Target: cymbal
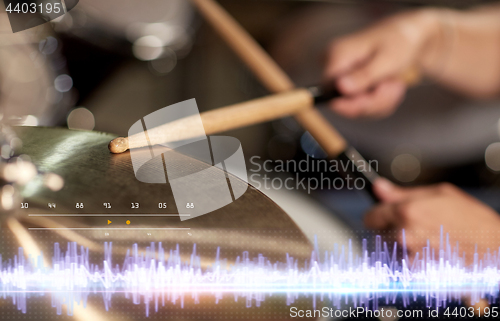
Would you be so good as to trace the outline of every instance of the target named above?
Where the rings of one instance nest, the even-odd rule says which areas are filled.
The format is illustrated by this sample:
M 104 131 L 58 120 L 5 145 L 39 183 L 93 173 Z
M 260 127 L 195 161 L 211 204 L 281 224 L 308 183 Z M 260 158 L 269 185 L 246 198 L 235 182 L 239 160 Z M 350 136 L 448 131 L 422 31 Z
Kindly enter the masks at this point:
M 21 127 L 14 129 L 23 143 L 21 153 L 28 155 L 39 171 L 59 174 L 65 181 L 64 187 L 56 193 L 38 184 L 28 184 L 22 191 L 27 208 L 17 210 L 15 216 L 29 231 L 29 235 L 48 258 L 53 256 L 53 242 L 58 242 L 65 251 L 67 241 L 74 241 L 89 248 L 97 264 L 102 264 L 104 242 L 113 242 L 113 262 L 123 262 L 127 251 L 135 243 L 143 249 L 152 242 L 162 242 L 165 251 L 179 246 L 182 260 L 188 261 L 195 243 L 201 266 L 205 268 L 214 264 L 218 246 L 220 249 L 220 257 L 232 262 L 246 250 L 251 259 L 261 253 L 272 262 L 285 262 L 287 254 L 302 263 L 310 257 L 312 248 L 308 240 L 286 213 L 270 199 L 250 185 L 245 194 L 230 204 L 208 214 L 181 221 L 169 184 L 149 184 L 140 182 L 135 177 L 130 154 L 111 154 L 106 146 L 115 136 L 107 133 L 71 130 L 59 128 Z M 244 302 L 234 302 L 234 298 L 225 299 L 215 306 L 212 296 L 200 298 L 200 304 L 190 304 L 182 310 L 179 305 L 170 305 L 153 314 L 186 320 L 202 319 L 210 312 L 216 319 L 229 311 L 242 311 L 231 316 L 232 319 L 246 319 L 249 314 L 258 313 L 265 318 L 289 319 L 289 309 L 283 297 L 274 297 L 266 301 L 267 307 L 264 311 L 256 307 L 247 309 Z M 117 300 L 112 309 L 113 313 L 103 312 L 102 301 L 97 300 L 89 301 L 89 306 L 108 320 L 124 317 L 129 320 L 144 319 L 144 307 L 139 308 L 140 314 L 130 314 L 130 301 L 123 299 Z M 13 257 L 17 252 L 17 248 L 0 241 L 0 251 L 4 259 Z M 204 163 L 183 155 L 178 155 L 170 160 L 181 163 L 189 160 L 190 166 L 207 167 Z M 28 312 L 19 316 L 28 319 L 32 316 L 28 299 Z M 14 239 L 12 232 L 4 228 L 4 237 Z M 53 310 L 41 317 L 50 320 L 55 315 Z M 146 216 L 159 213 L 173 216 L 153 217 Z M 131 209 L 131 203 L 140 203 L 139 209 Z M 167 208 L 158 208 L 158 203 L 167 203 Z M 306 300 L 295 302 L 300 306 L 305 302 L 310 303 Z M 112 204 L 110 208 L 104 207 L 106 203 Z M 70 216 L 44 216 L 53 214 Z M 48 208 L 50 203 L 56 208 Z M 238 184 L 247 184 L 241 180 Z M 83 203 L 83 208 L 76 205 Z M 43 305 L 35 302 L 34 306 Z
M 18 215 L 31 223 L 53 220 L 54 217 L 28 216 L 35 214 L 73 214 L 69 217 L 56 217 L 58 224 L 76 228 L 95 227 L 112 227 L 125 226 L 131 229 L 141 227 L 190 228 L 189 243 L 198 238 L 192 236 L 199 231 L 208 231 L 225 230 L 220 233 L 212 233 L 209 238 L 202 237 L 204 243 L 217 243 L 221 239 L 218 235 L 223 234 L 253 237 L 256 230 L 273 238 L 276 230 L 292 231 L 296 234 L 293 248 L 298 248 L 300 253 L 307 257 L 310 253 L 309 243 L 296 225 L 284 211 L 266 196 L 252 186 L 248 186 L 247 192 L 234 202 L 211 213 L 183 221 L 176 217 L 149 217 L 145 214 L 179 214 L 169 184 L 149 184 L 140 182 L 135 177 L 130 154 L 110 154 L 106 145 L 116 136 L 104 133 L 53 128 L 22 127 L 14 129 L 23 143 L 22 153 L 28 155 L 40 171 L 58 174 L 64 179 L 65 184 L 62 190 L 54 192 L 46 188 L 27 188 L 23 191 L 30 208 L 18 211 Z M 206 163 L 188 157 L 191 166 L 206 167 Z M 180 163 L 187 161 L 187 156 L 179 155 L 175 160 Z M 90 236 L 99 238 L 102 233 L 90 230 Z M 259 241 L 252 241 L 247 245 L 258 249 Z M 139 209 L 131 209 L 131 203 L 139 203 Z M 106 216 L 106 215 L 137 215 L 137 217 Z M 166 203 L 168 208 L 158 208 L 160 203 Z M 174 239 L 180 242 L 183 238 L 175 234 Z M 57 204 L 55 209 L 48 208 L 48 204 Z M 104 208 L 104 203 L 109 203 L 112 208 Z M 94 214 L 99 216 L 75 216 L 79 214 L 85 215 Z M 83 204 L 84 208 L 77 208 L 77 204 Z M 270 250 L 281 252 L 282 248 Z M 131 221 L 130 225 L 125 224 L 127 220 Z M 240 180 L 239 184 L 248 184 Z M 108 225 L 108 219 L 113 223 Z M 145 153 L 151 152 L 146 149 Z

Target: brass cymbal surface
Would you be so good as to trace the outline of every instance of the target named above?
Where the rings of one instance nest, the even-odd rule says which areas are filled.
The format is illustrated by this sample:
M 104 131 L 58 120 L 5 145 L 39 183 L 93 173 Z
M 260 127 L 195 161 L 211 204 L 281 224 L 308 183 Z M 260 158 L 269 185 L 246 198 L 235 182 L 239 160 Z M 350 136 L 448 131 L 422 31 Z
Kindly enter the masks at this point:
M 221 258 L 230 265 L 247 250 L 250 259 L 260 254 L 271 262 L 285 262 L 288 255 L 301 263 L 310 258 L 312 248 L 308 240 L 287 214 L 269 198 L 250 185 L 245 194 L 229 205 L 204 215 L 181 221 L 182 208 L 177 208 L 169 183 L 163 184 L 149 184 L 138 181 L 135 176 L 129 152 L 121 154 L 110 154 L 107 144 L 116 136 L 104 133 L 72 130 L 57 128 L 23 127 L 14 129 L 24 144 L 20 153 L 29 156 L 40 172 L 60 175 L 64 180 L 64 188 L 55 192 L 35 182 L 27 184 L 22 191 L 27 208 L 18 208 L 14 217 L 21 222 L 38 249 L 44 253 L 44 258 L 50 263 L 56 241 L 65 252 L 71 241 L 90 249 L 92 263 L 101 265 L 105 254 L 104 242 L 113 242 L 113 261 L 121 264 L 135 243 L 143 252 L 145 247 L 160 242 L 167 253 L 178 246 L 182 261 L 189 261 L 195 243 L 200 266 L 205 269 L 214 265 L 218 251 Z M 219 319 L 229 311 L 233 311 L 232 319 L 245 319 L 249 313 L 263 313 L 264 318 L 289 319 L 289 309 L 283 297 L 274 296 L 262 304 L 267 307 L 263 310 L 257 307 L 247 308 L 243 298 L 236 303 L 230 294 L 216 305 L 213 296 L 201 296 L 199 304 L 195 304 L 186 294 L 186 307 L 166 302 L 168 306 L 150 314 L 180 320 L 201 320 L 211 313 L 214 319 Z M 91 312 L 101 314 L 104 320 L 144 320 L 144 307 L 139 305 L 131 309 L 130 300 L 116 298 L 110 312 L 105 312 L 100 298 L 90 298 L 88 302 L 90 309 L 74 312 L 85 317 Z M 17 247 L 26 247 L 26 239 L 19 238 L 15 228 L 10 230 L 2 223 L 3 238 L 10 241 L 1 243 L 0 252 L 3 258 L 10 258 L 17 254 Z M 52 320 L 56 312 L 50 309 L 50 301 L 38 299 L 29 301 L 26 315 L 18 311 L 12 312 L 27 320 L 42 306 L 47 308 L 40 319 Z M 190 166 L 203 168 L 210 165 L 178 153 L 167 160 L 181 165 L 188 161 Z M 310 300 L 297 301 L 298 306 Z M 159 208 L 159 204 L 166 204 L 166 208 Z M 133 203 L 139 203 L 138 208 L 133 208 Z

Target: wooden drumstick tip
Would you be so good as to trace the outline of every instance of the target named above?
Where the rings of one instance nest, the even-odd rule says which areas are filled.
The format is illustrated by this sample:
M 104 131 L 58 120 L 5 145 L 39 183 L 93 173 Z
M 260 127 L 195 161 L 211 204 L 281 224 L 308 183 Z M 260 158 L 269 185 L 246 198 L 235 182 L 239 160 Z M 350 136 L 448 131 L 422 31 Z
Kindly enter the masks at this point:
M 119 138 L 114 139 L 109 143 L 108 147 L 111 153 L 117 154 L 122 153 L 128 150 L 129 149 L 128 138 L 121 137 L 117 137 Z

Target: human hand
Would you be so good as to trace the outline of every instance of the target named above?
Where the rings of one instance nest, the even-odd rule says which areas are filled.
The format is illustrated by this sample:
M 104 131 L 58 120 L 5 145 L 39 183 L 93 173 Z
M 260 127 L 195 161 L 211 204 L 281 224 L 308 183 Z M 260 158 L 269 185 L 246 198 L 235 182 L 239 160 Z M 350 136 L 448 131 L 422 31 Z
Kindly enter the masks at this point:
M 466 251 L 466 262 L 471 264 L 476 245 L 477 245 L 479 257 L 486 253 L 487 249 L 496 250 L 500 245 L 500 216 L 492 209 L 453 185 L 445 183 L 427 187 L 407 188 L 401 188 L 384 179 L 380 179 L 374 183 L 374 191 L 382 202 L 365 215 L 365 225 L 370 228 L 397 232 L 398 243 L 402 242 L 402 229 L 405 229 L 406 244 L 410 253 L 421 252 L 428 239 L 432 248 L 439 249 L 440 241 L 440 229 L 442 225 L 445 233 L 449 233 L 450 243 L 454 246 L 459 241 L 460 252 Z
M 407 85 L 401 76 L 408 70 L 415 68 L 426 69 L 435 59 L 437 48 L 435 43 L 439 41 L 441 23 L 440 25 L 439 10 L 427 9 L 397 15 L 384 20 L 366 30 L 334 40 L 328 50 L 325 77 L 328 81 L 335 81 L 337 89 L 345 96 L 331 101 L 331 108 L 336 112 L 348 118 L 355 118 L 364 116 L 377 117 L 383 117 L 392 114 L 404 97 Z

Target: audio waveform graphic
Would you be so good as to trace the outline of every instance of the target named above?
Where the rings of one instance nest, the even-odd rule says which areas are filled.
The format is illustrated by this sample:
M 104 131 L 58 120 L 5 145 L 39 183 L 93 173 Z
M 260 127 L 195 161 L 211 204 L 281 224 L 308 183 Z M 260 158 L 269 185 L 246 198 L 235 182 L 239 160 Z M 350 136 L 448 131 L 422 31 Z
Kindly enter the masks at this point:
M 354 255 L 350 240 L 347 248 L 335 244 L 333 250 L 320 254 L 316 243 L 310 259 L 302 263 L 287 254 L 284 262 L 272 262 L 261 254 L 251 259 L 246 251 L 232 263 L 220 258 L 219 247 L 213 265 L 203 269 L 194 243 L 190 260 L 182 262 L 179 246 L 166 252 L 161 243 L 153 243 L 141 253 L 136 243 L 132 246 L 121 265 L 114 263 L 112 257 L 112 243 L 104 243 L 104 260 L 100 266 L 89 263 L 89 250 L 70 242 L 65 252 L 55 242 L 51 268 L 43 266 L 42 256 L 25 258 L 21 247 L 15 257 L 3 263 L 0 254 L 0 297 L 12 299 L 18 310 L 27 313 L 27 301 L 31 296 L 50 294 L 53 307 L 62 315 L 62 305 L 67 305 L 68 315 L 72 314 L 74 303 L 86 306 L 89 295 L 102 295 L 106 311 L 110 308 L 112 296 L 121 295 L 137 304 L 144 304 L 147 317 L 152 307 L 156 311 L 167 302 L 184 306 L 186 296 L 197 304 L 201 295 L 213 295 L 215 304 L 228 296 L 237 301 L 244 300 L 247 307 L 260 306 L 267 296 L 283 295 L 288 306 L 301 296 L 311 297 L 314 307 L 317 300 L 328 300 L 337 308 L 349 300 L 355 305 L 377 309 L 379 300 L 392 304 L 400 294 L 406 307 L 419 297 L 424 297 L 428 307 L 444 307 L 449 302 L 459 300 L 467 294 L 473 304 L 486 297 L 492 302 L 498 295 L 500 279 L 500 252 L 487 252 L 481 260 L 476 250 L 473 265 L 465 265 L 465 253 L 460 257 L 458 246 L 451 246 L 447 234 L 445 242 L 441 231 L 441 248 L 435 251 L 428 244 L 413 259 L 411 265 L 407 254 L 403 232 L 402 259 L 397 258 L 398 248 L 395 242 L 392 248 L 377 235 L 375 242 L 375 251 L 369 253 L 364 239 L 362 256 Z

